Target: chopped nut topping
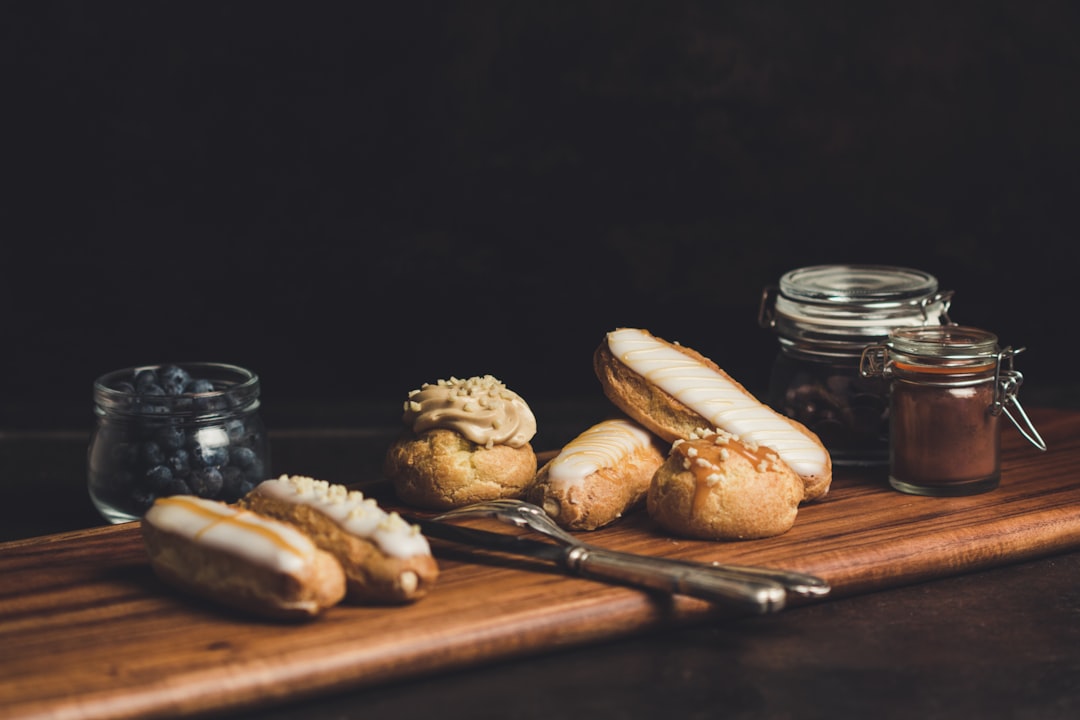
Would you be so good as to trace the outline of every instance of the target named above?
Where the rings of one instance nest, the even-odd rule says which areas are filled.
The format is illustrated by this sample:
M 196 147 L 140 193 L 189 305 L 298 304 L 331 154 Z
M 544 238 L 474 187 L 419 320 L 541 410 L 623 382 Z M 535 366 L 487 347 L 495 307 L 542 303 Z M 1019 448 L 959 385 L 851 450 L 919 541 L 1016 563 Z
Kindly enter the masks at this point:
M 525 401 L 490 374 L 463 379 L 452 377 L 448 380 L 440 379 L 436 384 L 424 383 L 419 390 L 411 392 L 403 417 L 403 422 L 417 434 L 432 429 L 446 429 L 456 431 L 476 444 L 490 449 L 496 444 L 521 447 L 530 441 L 536 432 L 535 418 Z

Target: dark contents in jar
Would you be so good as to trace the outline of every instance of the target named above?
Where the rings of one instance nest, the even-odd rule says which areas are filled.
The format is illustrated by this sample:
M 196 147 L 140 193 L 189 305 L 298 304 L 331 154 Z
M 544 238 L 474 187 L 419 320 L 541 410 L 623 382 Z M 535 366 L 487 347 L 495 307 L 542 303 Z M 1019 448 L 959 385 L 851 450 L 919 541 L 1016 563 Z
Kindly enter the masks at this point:
M 889 426 L 888 384 L 881 378 L 860 376 L 857 361 L 813 362 L 797 359 L 781 353 L 774 362 L 767 401 L 773 409 L 800 422 L 816 434 L 829 451 L 834 463 L 840 465 L 884 465 L 888 460 Z
M 115 383 L 111 389 L 127 393 L 123 398 L 129 412 L 122 417 L 107 417 L 100 420 L 90 460 L 91 492 L 97 502 L 140 517 L 158 497 L 186 494 L 229 502 L 236 501 L 264 479 L 266 442 L 257 413 L 232 407 L 226 385 L 190 376 L 182 367 L 170 366 L 140 370 L 128 380 Z
M 994 397 L 994 386 L 992 381 L 970 386 L 951 387 L 927 385 L 895 380 L 893 387 L 893 422 L 892 431 L 893 453 L 889 481 L 910 488 L 939 488 L 934 494 L 965 494 L 984 491 L 998 485 L 1000 474 L 1000 436 L 998 428 L 999 416 L 992 414 L 990 410 Z

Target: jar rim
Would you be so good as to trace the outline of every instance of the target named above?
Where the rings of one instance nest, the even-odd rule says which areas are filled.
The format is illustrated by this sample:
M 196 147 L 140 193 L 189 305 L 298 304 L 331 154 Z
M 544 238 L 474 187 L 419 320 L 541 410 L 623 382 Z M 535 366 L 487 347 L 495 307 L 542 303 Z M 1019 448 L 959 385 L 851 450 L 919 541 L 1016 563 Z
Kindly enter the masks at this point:
M 892 328 L 900 327 L 939 325 L 950 323 L 948 313 L 953 293 L 939 291 L 937 279 L 927 272 L 899 266 L 864 264 L 816 265 L 791 270 L 783 275 L 775 292 L 764 293 L 759 318 L 768 318 L 768 323 L 781 338 L 788 338 L 794 342 L 820 344 L 858 354 L 867 342 L 884 340 Z
M 185 361 L 131 366 L 110 371 L 96 378 L 93 384 L 94 401 L 101 409 L 124 414 L 139 415 L 159 415 L 164 412 L 174 415 L 199 417 L 218 414 L 221 410 L 220 401 L 229 399 L 232 408 L 253 404 L 257 407 L 260 384 L 259 376 L 249 369 L 229 363 L 196 361 Z M 184 369 L 197 379 L 208 379 L 215 382 L 215 389 L 205 392 L 170 395 L 146 395 L 116 387 L 119 382 L 133 379 L 137 373 L 146 370 L 156 370 L 174 366 Z
M 899 304 L 906 305 L 937 293 L 939 285 L 936 277 L 927 272 L 907 267 L 875 264 L 835 264 L 809 266 L 788 271 L 780 278 L 779 285 L 781 295 L 793 301 L 813 304 L 875 306 Z
M 996 334 L 976 327 L 960 325 L 945 325 L 937 327 L 911 327 L 897 328 L 890 332 L 886 345 L 892 353 L 929 359 L 953 361 L 976 360 L 984 361 L 999 354 L 998 338 Z

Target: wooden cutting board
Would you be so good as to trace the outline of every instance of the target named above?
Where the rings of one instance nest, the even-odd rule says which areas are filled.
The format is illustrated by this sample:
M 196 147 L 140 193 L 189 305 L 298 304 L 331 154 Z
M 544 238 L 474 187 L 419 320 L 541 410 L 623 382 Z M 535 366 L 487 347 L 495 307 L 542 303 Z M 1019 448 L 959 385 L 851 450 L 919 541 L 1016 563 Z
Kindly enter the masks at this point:
M 170 592 L 149 572 L 136 523 L 0 543 L 0 718 L 152 718 L 243 708 L 394 680 L 640 632 L 660 625 L 723 618 L 729 611 L 690 598 L 662 596 L 560 575 L 541 563 L 501 556 L 471 557 L 448 545 L 433 543 L 442 571 L 436 591 L 413 606 L 388 608 L 337 606 L 316 621 L 291 626 L 243 617 Z M 595 544 L 649 554 L 786 567 L 820 575 L 833 583 L 833 598 L 954 574 L 1080 547 L 1080 413 L 1045 409 L 1031 414 L 1050 447 L 1044 454 L 1027 444 L 1010 426 L 1005 429 L 1002 487 L 988 494 L 965 498 L 939 499 L 903 495 L 888 489 L 880 472 L 838 471 L 827 499 L 801 509 L 795 528 L 781 537 L 755 541 L 719 543 L 671 539 L 658 532 L 641 513 L 589 536 Z

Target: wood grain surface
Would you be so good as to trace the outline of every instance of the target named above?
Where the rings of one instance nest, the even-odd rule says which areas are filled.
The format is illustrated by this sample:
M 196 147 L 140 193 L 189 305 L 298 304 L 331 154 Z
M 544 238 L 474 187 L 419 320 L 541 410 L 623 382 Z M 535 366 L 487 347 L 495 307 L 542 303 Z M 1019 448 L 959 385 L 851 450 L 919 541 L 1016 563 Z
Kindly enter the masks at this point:
M 312 623 L 285 624 L 253 619 L 172 592 L 157 581 L 147 564 L 136 523 L 40 537 L 0 545 L 0 718 L 155 718 L 248 708 L 344 689 L 361 687 L 707 619 L 721 621 L 730 611 L 685 597 L 670 597 L 563 576 L 542 563 L 502 556 L 465 553 L 456 547 L 433 542 L 443 574 L 430 596 L 404 608 L 337 606 Z M 818 574 L 833 583 L 832 599 L 1080 548 L 1080 412 L 1040 409 L 1031 413 L 1050 448 L 1044 454 L 1027 445 L 1010 426 L 1005 429 L 1002 487 L 990 493 L 966 498 L 923 498 L 890 491 L 879 472 L 837 470 L 832 491 L 823 501 L 802 508 L 793 530 L 766 540 L 718 543 L 674 539 L 661 534 L 641 512 L 588 536 L 596 544 L 648 554 L 785 567 Z

